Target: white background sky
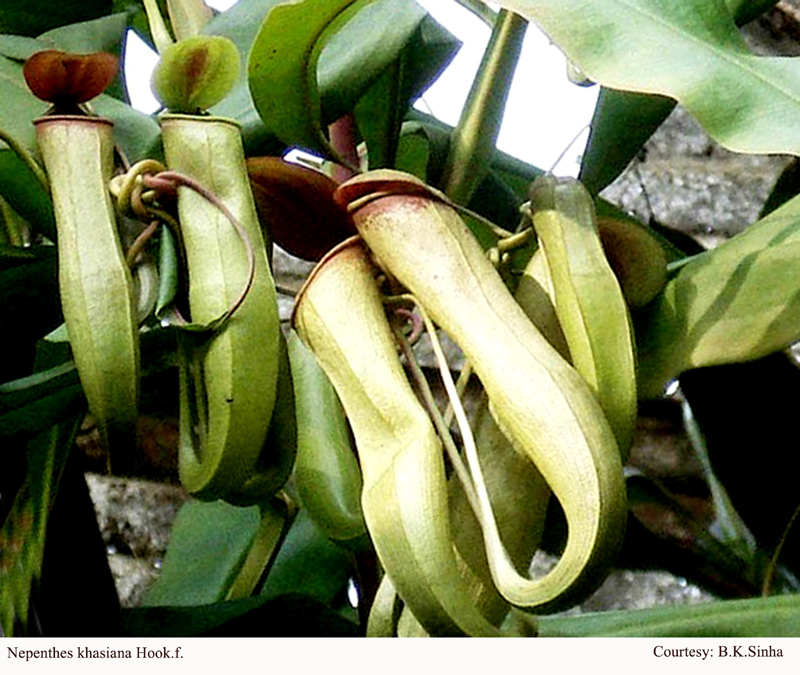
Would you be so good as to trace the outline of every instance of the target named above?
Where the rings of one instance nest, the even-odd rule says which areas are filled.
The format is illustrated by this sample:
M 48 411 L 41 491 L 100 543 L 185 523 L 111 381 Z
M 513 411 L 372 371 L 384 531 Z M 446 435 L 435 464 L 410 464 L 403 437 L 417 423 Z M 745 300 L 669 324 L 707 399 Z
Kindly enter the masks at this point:
M 565 58 L 535 26 L 531 25 L 528 29 L 519 64 L 511 89 L 498 143 L 501 150 L 548 170 L 572 140 L 591 119 L 598 91 L 597 87 L 585 88 L 574 85 L 567 79 Z M 456 124 L 489 38 L 490 31 L 486 24 L 453 0 L 416 0 L 464 44 L 449 68 L 425 94 L 417 106 L 451 125 Z M 146 112 L 153 112 L 158 106 L 149 89 L 149 75 L 158 57 L 138 39 L 130 39 L 126 64 L 129 80 L 129 89 L 133 104 Z M 556 170 L 559 175 L 577 175 L 577 159 L 583 148 L 587 133 L 583 133 L 582 140 L 572 146 Z M 221 10 L 228 9 L 236 0 L 206 0 L 209 5 Z

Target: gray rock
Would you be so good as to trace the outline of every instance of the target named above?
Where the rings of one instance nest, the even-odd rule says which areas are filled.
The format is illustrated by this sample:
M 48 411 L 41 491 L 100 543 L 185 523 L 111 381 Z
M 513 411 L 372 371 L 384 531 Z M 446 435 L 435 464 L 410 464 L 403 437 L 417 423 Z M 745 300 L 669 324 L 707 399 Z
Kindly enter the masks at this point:
M 741 155 L 729 152 L 714 142 L 680 105 L 646 144 L 644 161 L 634 160 L 629 168 L 613 183 L 602 192 L 603 197 L 646 222 L 651 219 L 695 237 L 702 245 L 711 246 L 742 231 L 758 219 L 759 211 L 779 176 L 791 159 L 786 156 Z
M 183 489 L 175 486 L 133 479 L 87 474 L 86 478 L 107 552 L 122 606 L 136 606 L 141 600 L 146 588 L 156 577 L 168 544 L 172 525 L 178 511 L 188 497 Z

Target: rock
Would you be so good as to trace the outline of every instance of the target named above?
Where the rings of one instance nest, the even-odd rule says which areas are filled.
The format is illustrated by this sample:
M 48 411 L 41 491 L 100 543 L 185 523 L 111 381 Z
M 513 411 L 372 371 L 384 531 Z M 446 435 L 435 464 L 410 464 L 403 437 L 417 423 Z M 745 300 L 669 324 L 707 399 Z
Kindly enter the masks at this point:
M 175 486 L 141 480 L 104 476 L 89 473 L 86 477 L 118 592 L 123 606 L 136 606 L 140 601 L 146 588 L 156 576 L 169 541 L 171 526 L 179 509 L 188 498 L 184 490 Z
M 644 160 L 634 160 L 626 171 L 600 195 L 646 222 L 651 219 L 692 236 L 705 246 L 710 247 L 740 232 L 758 219 L 759 212 L 779 175 L 790 161 L 788 156 L 743 155 L 730 152 L 715 143 L 683 108 L 678 106 L 645 146 Z

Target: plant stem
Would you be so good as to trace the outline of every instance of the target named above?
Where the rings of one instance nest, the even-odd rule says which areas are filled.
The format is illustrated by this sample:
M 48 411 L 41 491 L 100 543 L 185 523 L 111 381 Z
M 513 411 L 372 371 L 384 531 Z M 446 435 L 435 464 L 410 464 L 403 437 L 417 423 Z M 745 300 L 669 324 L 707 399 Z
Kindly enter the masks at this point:
M 525 19 L 507 10 L 501 10 L 498 14 L 490 40 L 458 124 L 452 135 L 442 183 L 445 193 L 456 203 L 467 204 L 478 185 L 489 171 L 509 91 L 522 46 L 527 24 Z
M 174 42 L 156 0 L 143 0 L 145 11 L 153 41 L 160 55 L 166 48 Z
M 474 14 L 488 25 L 493 27 L 498 12 L 492 9 L 481 0 L 458 0 L 459 4 Z

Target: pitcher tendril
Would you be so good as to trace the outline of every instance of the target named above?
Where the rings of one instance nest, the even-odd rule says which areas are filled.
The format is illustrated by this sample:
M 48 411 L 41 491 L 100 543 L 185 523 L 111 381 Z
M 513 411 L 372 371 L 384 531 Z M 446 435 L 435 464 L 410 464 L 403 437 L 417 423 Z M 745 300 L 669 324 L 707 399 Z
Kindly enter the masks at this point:
M 255 251 L 251 240 L 246 230 L 235 216 L 215 194 L 193 178 L 176 171 L 168 171 L 159 161 L 146 159 L 134 165 L 123 175 L 112 181 L 112 192 L 116 197 L 119 209 L 124 213 L 132 213 L 144 222 L 150 223 L 143 233 L 136 240 L 127 254 L 128 264 L 132 265 L 138 255 L 157 229 L 157 221 L 164 222 L 178 230 L 177 220 L 157 205 L 159 197 L 175 195 L 179 187 L 185 187 L 197 193 L 221 212 L 234 229 L 242 242 L 248 259 L 248 271 L 246 283 L 239 296 L 222 316 L 207 325 L 207 329 L 218 330 L 231 318 L 244 301 L 252 286 L 255 275 Z M 177 310 L 174 315 L 177 325 L 184 326 L 190 325 Z
M 460 454 L 447 425 L 438 408 L 429 384 L 411 347 L 410 340 L 400 331 L 395 327 L 395 335 L 407 364 L 412 378 L 422 399 L 423 404 L 439 437 L 470 504 L 477 517 L 480 511 L 478 500 L 470 474 Z
M 423 330 L 423 325 L 419 316 L 412 311 L 405 308 L 396 308 L 395 314 L 407 320 L 411 325 L 411 331 L 406 338 L 410 344 L 414 345 L 421 335 Z
M 138 264 L 138 259 L 141 253 L 157 231 L 161 223 L 160 220 L 153 220 L 136 238 L 126 253 L 126 262 L 131 269 Z

